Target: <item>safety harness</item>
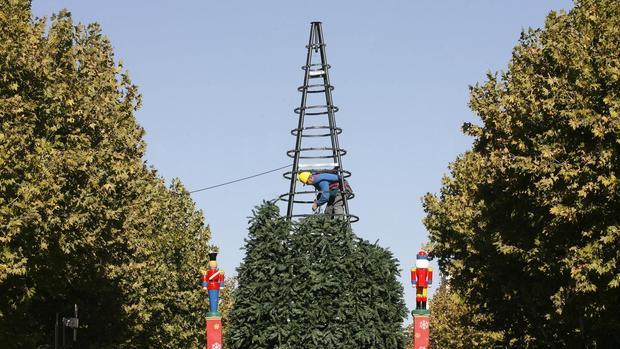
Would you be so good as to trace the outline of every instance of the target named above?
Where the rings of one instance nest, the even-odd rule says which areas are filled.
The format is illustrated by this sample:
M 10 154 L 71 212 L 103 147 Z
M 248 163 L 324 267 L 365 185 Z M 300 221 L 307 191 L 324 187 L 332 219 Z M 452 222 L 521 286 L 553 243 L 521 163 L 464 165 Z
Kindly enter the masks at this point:
M 336 194 L 339 190 L 343 192 L 347 197 L 347 199 L 351 198 L 353 192 L 352 188 L 346 180 L 343 180 L 344 186 L 344 191 L 340 186 L 340 181 L 333 182 L 329 184 L 329 185 L 330 194 Z

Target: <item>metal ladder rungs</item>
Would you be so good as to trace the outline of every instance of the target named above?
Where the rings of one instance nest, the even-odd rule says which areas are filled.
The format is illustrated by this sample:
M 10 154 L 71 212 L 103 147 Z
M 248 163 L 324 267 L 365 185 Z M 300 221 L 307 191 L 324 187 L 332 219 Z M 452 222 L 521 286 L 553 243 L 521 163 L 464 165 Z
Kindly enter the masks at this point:
M 323 77 L 325 75 L 325 71 L 323 70 L 313 70 L 309 71 L 309 77 L 312 78 Z

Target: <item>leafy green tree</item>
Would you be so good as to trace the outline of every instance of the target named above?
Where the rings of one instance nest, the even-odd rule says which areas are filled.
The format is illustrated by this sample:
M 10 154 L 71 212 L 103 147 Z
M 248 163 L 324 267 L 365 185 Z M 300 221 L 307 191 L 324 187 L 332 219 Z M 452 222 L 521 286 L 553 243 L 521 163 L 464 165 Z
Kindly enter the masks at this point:
M 123 320 L 126 326 L 130 325 L 128 334 L 123 345 L 133 348 L 151 347 L 164 348 L 201 348 L 204 344 L 204 316 L 208 306 L 208 297 L 199 286 L 200 271 L 207 266 L 208 252 L 214 248 L 206 244 L 209 238 L 210 232 L 204 225 L 202 212 L 197 210 L 188 193 L 178 180 L 174 180 L 170 188 L 166 188 L 163 181 L 151 171 L 151 182 L 142 194 L 146 196 L 144 201 L 140 201 L 140 208 L 133 206 L 124 230 L 133 233 L 133 237 L 127 242 L 130 253 L 118 267 L 110 267 L 110 275 L 118 280 L 119 289 L 123 291 L 124 304 L 123 309 L 127 317 Z
M 466 304 L 460 296 L 456 293 L 451 291 L 449 285 L 444 281 L 435 293 L 430 303 L 430 307 L 432 310 L 432 325 L 430 328 L 430 342 L 434 348 L 449 348 L 453 349 L 470 348 L 505 348 L 502 344 L 503 334 L 498 331 L 487 331 L 490 315 L 481 315 L 470 305 Z
M 464 302 L 492 320 L 486 330 L 504 332 L 504 347 L 573 347 L 608 348 L 620 346 L 620 264 L 620 201 L 618 176 L 620 166 L 620 2 L 613 0 L 577 1 L 570 13 L 549 13 L 544 29 L 525 31 L 516 47 L 507 72 L 488 75 L 487 81 L 471 88 L 470 108 L 482 119 L 482 125 L 464 124 L 464 132 L 474 138 L 473 148 L 457 158 L 450 166 L 451 176 L 444 178 L 440 196 L 426 195 L 424 204 L 427 214 L 425 221 L 441 270 L 451 276 L 454 291 L 463 297 Z
M 411 345 L 412 342 L 413 344 L 413 339 L 414 331 L 413 322 L 409 322 L 403 329 L 404 334 L 405 338 L 406 347 Z
M 136 122 L 134 113 L 140 105 L 140 95 L 121 65 L 115 63 L 111 45 L 97 24 L 74 24 L 69 13 L 64 10 L 50 20 L 32 18 L 29 0 L 0 1 L 0 295 L 0 342 L 3 348 L 29 348 L 52 343 L 55 315 L 72 316 L 74 303 L 79 306 L 81 327 L 78 336 L 80 348 L 188 347 L 202 343 L 204 298 L 197 286 L 199 268 L 206 264 L 209 232 L 187 192 L 177 180 L 169 188 L 144 161 L 143 129 Z
M 220 301 L 218 309 L 222 314 L 222 335 L 225 339 L 227 336 L 227 332 L 230 314 L 230 310 L 231 310 L 235 302 L 234 294 L 238 284 L 237 277 L 229 277 L 227 276 L 225 280 L 225 285 L 221 292 L 220 297 Z
M 398 281 L 398 264 L 390 252 L 376 245 L 356 237 L 345 221 L 330 219 L 322 215 L 307 218 L 293 225 L 279 214 L 278 208 L 268 202 L 258 208 L 250 222 L 250 230 L 246 246 L 246 257 L 238 270 L 239 284 L 234 296 L 235 302 L 230 314 L 227 343 L 232 348 L 404 348 L 404 336 L 401 325 L 406 315 L 402 286 Z

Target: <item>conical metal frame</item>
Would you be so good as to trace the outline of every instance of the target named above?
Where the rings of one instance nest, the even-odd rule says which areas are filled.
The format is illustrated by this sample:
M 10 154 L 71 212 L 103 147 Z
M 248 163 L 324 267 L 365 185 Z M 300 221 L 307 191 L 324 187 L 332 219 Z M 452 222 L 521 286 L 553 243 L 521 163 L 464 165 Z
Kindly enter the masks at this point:
M 337 127 L 335 117 L 338 108 L 333 104 L 332 91 L 334 87 L 330 84 L 329 71 L 330 67 L 327 60 L 321 22 L 312 22 L 307 50 L 306 64 L 302 68 L 304 72 L 303 85 L 298 88 L 301 93 L 301 99 L 300 106 L 294 110 L 299 116 L 298 125 L 296 129 L 291 130 L 291 134 L 296 137 L 295 149 L 287 151 L 287 155 L 293 159 L 293 165 L 292 170 L 284 173 L 284 177 L 290 180 L 289 192 L 280 196 L 282 200 L 287 201 L 287 218 L 291 218 L 308 216 L 311 214 L 298 214 L 294 212 L 295 204 L 312 204 L 315 200 L 302 197 L 316 194 L 315 190 L 297 190 L 297 174 L 304 171 L 317 172 L 330 172 L 340 175 L 340 188 L 344 188 L 344 178 L 350 177 L 351 173 L 343 169 L 342 158 L 347 152 L 339 146 L 338 135 L 342 133 L 342 129 Z M 345 214 L 336 215 L 354 222 L 358 220 L 357 216 L 350 214 L 348 200 L 354 197 L 342 193 Z M 324 104 L 308 104 L 308 98 L 310 94 L 324 94 Z M 304 139 L 312 138 L 316 142 L 322 138 L 326 139 L 325 146 L 304 146 Z M 306 126 L 306 120 L 310 117 L 323 118 L 323 124 Z M 315 163 L 300 163 L 300 161 L 312 161 Z M 322 83 L 314 83 L 314 81 L 322 81 Z M 318 64 L 312 62 L 318 60 Z

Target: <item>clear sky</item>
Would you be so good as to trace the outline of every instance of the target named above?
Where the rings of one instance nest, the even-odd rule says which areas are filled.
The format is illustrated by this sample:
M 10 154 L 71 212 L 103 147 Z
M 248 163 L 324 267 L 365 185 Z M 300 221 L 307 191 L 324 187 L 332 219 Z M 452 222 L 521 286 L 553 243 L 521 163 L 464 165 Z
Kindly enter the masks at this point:
M 468 86 L 483 80 L 487 72 L 505 69 L 522 28 L 541 27 L 549 10 L 571 9 L 571 0 L 504 0 L 298 1 L 221 1 L 33 0 L 33 13 L 43 17 L 67 7 L 79 23 L 99 22 L 143 95 L 143 107 L 136 116 L 146 130 L 147 159 L 168 181 L 178 176 L 190 191 L 290 164 L 285 150 L 294 148 L 294 138 L 289 132 L 298 122 L 293 110 L 301 101 L 297 88 L 302 82 L 310 21 L 322 21 L 335 103 L 341 109 L 336 115 L 338 125 L 344 130 L 340 137 L 340 146 L 348 150 L 342 166 L 353 173 L 350 182 L 357 194 L 349 208 L 362 219 L 353 226 L 358 235 L 390 249 L 400 261 L 408 306 L 415 304 L 408 273 L 420 245 L 427 240 L 420 197 L 429 192 L 438 192 L 449 162 L 471 145 L 471 139 L 462 135 L 460 128 L 464 121 L 479 121 L 467 107 Z M 289 184 L 278 172 L 250 180 L 192 195 L 213 230 L 212 242 L 220 247 L 220 266 L 231 276 L 245 254 L 241 249 L 247 234 L 247 218 L 256 204 L 286 192 Z

